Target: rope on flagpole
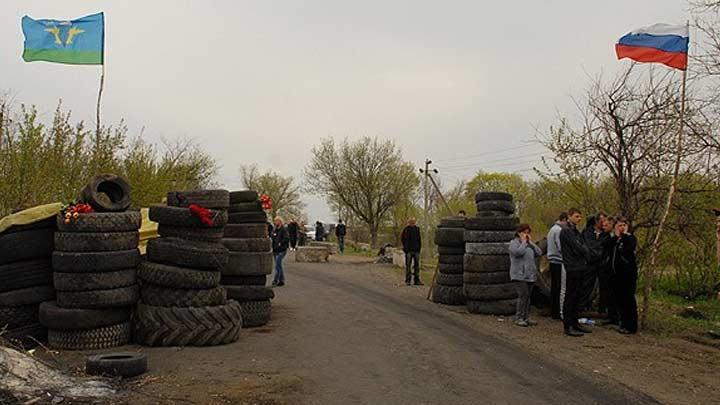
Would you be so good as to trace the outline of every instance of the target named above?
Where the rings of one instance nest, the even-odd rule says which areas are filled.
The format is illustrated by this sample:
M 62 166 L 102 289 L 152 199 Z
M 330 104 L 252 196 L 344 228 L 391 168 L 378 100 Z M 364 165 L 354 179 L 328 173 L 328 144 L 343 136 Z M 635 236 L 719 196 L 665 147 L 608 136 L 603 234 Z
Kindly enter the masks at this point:
M 670 212 L 677 186 L 681 162 L 682 152 L 682 141 L 684 129 L 684 124 L 686 100 L 686 91 L 687 65 L 682 75 L 681 100 L 681 105 L 679 119 L 679 126 L 676 149 L 676 158 L 674 164 L 674 169 L 667 197 L 666 205 L 660 221 L 658 225 L 658 229 L 654 238 L 652 245 L 649 267 L 645 277 L 645 281 L 643 291 L 643 302 L 641 320 L 642 326 L 645 327 L 649 310 L 649 303 L 656 270 L 655 267 L 662 232 Z M 689 33 L 689 21 L 687 21 L 686 26 Z

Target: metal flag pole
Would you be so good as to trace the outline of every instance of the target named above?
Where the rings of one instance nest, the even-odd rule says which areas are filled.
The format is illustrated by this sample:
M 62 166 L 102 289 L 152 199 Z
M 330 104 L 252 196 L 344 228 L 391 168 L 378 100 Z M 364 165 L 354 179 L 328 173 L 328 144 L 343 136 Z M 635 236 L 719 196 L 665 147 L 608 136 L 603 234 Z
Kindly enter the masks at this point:
M 101 102 L 104 84 L 105 69 L 104 68 L 104 59 L 101 66 L 101 70 L 100 83 L 97 101 L 96 112 L 96 151 L 100 145 L 101 123 Z
M 682 141 L 684 129 L 684 124 L 686 100 L 686 91 L 687 65 L 682 75 L 681 100 L 681 105 L 679 119 L 679 125 L 676 148 L 676 155 L 673 173 L 669 189 L 665 208 L 658 226 L 658 230 L 653 240 L 649 265 L 645 280 L 643 291 L 643 309 L 641 318 L 643 327 L 645 326 L 649 309 L 649 304 L 655 273 L 655 268 L 661 235 L 670 212 L 677 186 L 677 182 L 679 175 L 682 153 Z M 686 25 L 689 34 L 689 21 L 686 21 Z

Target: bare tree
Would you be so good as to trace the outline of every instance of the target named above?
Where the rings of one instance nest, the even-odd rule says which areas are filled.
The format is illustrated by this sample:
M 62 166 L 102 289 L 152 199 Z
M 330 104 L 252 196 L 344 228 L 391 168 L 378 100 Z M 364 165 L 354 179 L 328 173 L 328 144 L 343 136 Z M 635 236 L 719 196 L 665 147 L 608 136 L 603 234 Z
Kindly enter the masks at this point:
M 391 209 L 397 204 L 407 200 L 420 183 L 411 163 L 403 161 L 400 149 L 391 141 L 381 141 L 376 138 L 365 137 L 351 144 L 346 140 L 337 146 L 332 139 L 324 140 L 312 150 L 313 157 L 305 170 L 305 178 L 310 190 L 325 195 L 329 202 L 340 202 L 368 226 L 371 237 L 371 243 L 376 247 L 379 228 L 387 218 Z
M 285 217 L 298 219 L 304 216 L 303 212 L 305 205 L 301 199 L 300 185 L 296 184 L 292 176 L 283 176 L 271 170 L 262 173 L 256 164 L 250 165 L 242 165 L 240 168 L 240 174 L 244 186 L 249 189 L 255 190 L 270 197 L 272 201 L 271 218 L 280 215 Z

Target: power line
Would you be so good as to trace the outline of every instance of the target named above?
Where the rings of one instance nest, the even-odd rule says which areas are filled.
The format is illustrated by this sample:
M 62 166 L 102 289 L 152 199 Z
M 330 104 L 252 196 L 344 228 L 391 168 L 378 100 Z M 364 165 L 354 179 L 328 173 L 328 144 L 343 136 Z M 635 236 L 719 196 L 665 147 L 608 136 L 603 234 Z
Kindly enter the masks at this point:
M 498 170 L 511 168 L 519 166 L 537 163 L 541 163 L 544 161 L 541 159 L 534 159 L 530 160 L 509 162 L 500 164 L 479 164 L 453 169 L 445 169 L 439 168 L 445 172 L 456 173 L 460 173 L 465 172 L 469 170 Z
M 484 165 L 492 163 L 504 162 L 511 159 L 518 159 L 531 157 L 535 157 L 539 154 L 537 152 L 529 154 L 521 155 L 506 157 L 498 159 L 486 161 L 475 163 L 451 166 L 443 166 L 445 167 L 438 166 L 439 169 L 446 170 L 459 169 L 477 166 L 480 165 Z
M 528 143 L 528 144 L 512 147 L 483 152 L 476 154 L 450 158 L 445 160 L 441 159 L 442 162 L 453 162 L 463 160 L 467 160 L 485 156 L 492 155 L 499 153 L 524 149 L 534 147 L 543 146 L 537 143 Z

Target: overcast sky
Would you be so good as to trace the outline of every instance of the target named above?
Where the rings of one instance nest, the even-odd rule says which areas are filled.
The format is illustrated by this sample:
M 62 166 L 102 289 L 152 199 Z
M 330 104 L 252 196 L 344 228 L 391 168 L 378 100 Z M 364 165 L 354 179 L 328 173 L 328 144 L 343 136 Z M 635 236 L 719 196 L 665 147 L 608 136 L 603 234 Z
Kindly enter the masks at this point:
M 50 118 L 59 98 L 78 120 L 93 122 L 99 79 L 99 67 L 22 62 L 21 17 L 71 19 L 104 10 L 106 21 L 106 84 L 103 99 L 103 123 L 115 123 L 124 118 L 135 136 L 144 127 L 144 137 L 150 141 L 178 137 L 192 138 L 221 163 L 220 184 L 229 189 L 240 188 L 238 166 L 250 162 L 300 179 L 312 146 L 327 137 L 354 139 L 366 135 L 392 139 L 402 147 L 405 157 L 420 166 L 427 156 L 440 168 L 440 179 L 447 184 L 472 175 L 476 170 L 515 171 L 528 176 L 544 150 L 525 143 L 534 138 L 536 128 L 546 129 L 561 114 L 574 113 L 568 96 L 581 93 L 591 74 L 615 72 L 629 61 L 616 62 L 613 47 L 618 38 L 632 29 L 658 22 L 682 23 L 688 18 L 686 2 L 666 0 L 622 1 L 420 1 L 340 1 L 336 0 L 270 1 L 53 1 L 1 0 L 0 9 L 0 93 L 10 93 L 17 103 L 36 104 L 46 120 Z M 306 197 L 310 219 L 333 219 L 321 198 Z

